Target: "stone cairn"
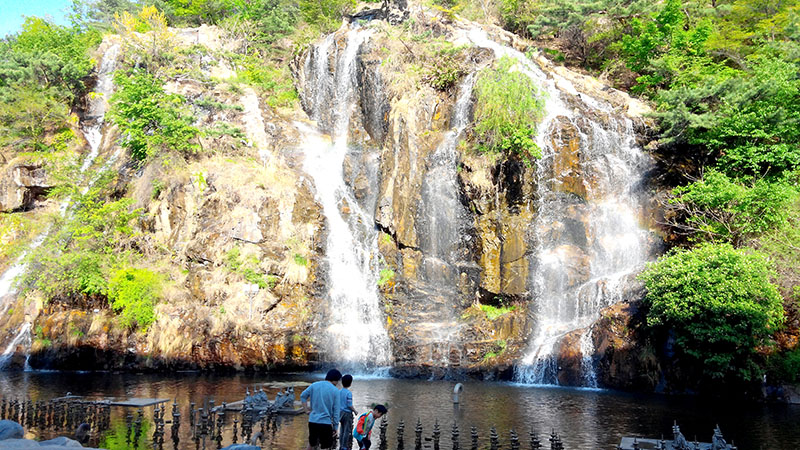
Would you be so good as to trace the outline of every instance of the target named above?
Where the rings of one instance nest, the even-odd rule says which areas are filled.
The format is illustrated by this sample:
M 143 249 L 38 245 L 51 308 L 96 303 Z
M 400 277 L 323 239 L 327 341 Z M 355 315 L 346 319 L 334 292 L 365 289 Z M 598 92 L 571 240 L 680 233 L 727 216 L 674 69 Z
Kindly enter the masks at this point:
M 123 417 L 124 425 L 114 427 L 117 433 L 124 429 L 122 439 L 131 448 L 212 450 L 216 449 L 255 450 L 263 448 L 275 448 L 272 444 L 280 425 L 280 414 L 294 407 L 294 391 L 290 388 L 279 393 L 271 403 L 263 390 L 247 390 L 244 400 L 235 409 L 224 403 L 217 406 L 212 398 L 202 405 L 192 403 L 183 411 L 188 411 L 188 417 L 184 417 L 177 401 L 155 405 L 151 419 L 145 419 L 145 409 L 129 409 Z M 427 431 L 421 420 L 417 419 L 413 429 L 413 445 L 406 445 L 405 422 L 400 420 L 396 427 L 394 446 L 388 437 L 389 421 L 387 416 L 374 429 L 373 447 L 379 450 L 487 450 L 562 450 L 566 449 L 560 435 L 553 429 L 543 437 L 534 429 L 529 430 L 527 439 L 522 439 L 514 428 L 501 434 L 494 425 L 483 436 L 474 425 L 463 439 L 458 424 L 452 423 L 449 437 L 437 419 Z M 66 397 L 47 401 L 33 401 L 29 399 L 0 399 L 0 419 L 14 422 L 41 435 L 76 432 L 74 438 L 83 444 L 88 443 L 90 435 L 94 443 L 100 443 L 103 435 L 111 429 L 111 405 L 107 402 Z M 645 444 L 645 439 L 632 439 L 631 446 L 618 449 L 654 448 L 664 450 L 694 450 L 700 448 L 710 448 L 714 450 L 735 450 L 735 446 L 727 444 L 718 426 L 714 431 L 712 447 L 685 440 L 677 424 L 673 428 L 673 441 L 653 440 L 655 446 Z
M 122 436 L 117 436 L 130 448 L 149 448 L 161 450 L 167 448 L 222 449 L 224 441 L 230 440 L 228 447 L 239 449 L 258 448 L 275 435 L 279 426 L 277 405 L 293 405 L 294 398 L 293 389 L 279 394 L 278 402 L 262 408 L 266 403 L 242 402 L 241 409 L 231 411 L 225 403 L 216 407 L 213 399 L 199 407 L 194 403 L 190 403 L 188 420 L 182 417 L 180 405 L 175 401 L 170 405 L 163 403 L 154 406 L 151 419 L 145 419 L 145 409 L 130 410 L 124 415 Z M 22 437 L 25 429 L 34 430 L 35 434 L 44 436 L 61 433 L 77 440 L 82 444 L 87 444 L 90 439 L 97 445 L 111 428 L 111 405 L 106 401 L 91 401 L 68 397 L 46 401 L 27 400 L 0 398 L 0 420 L 16 430 L 13 438 Z M 181 439 L 188 435 L 193 444 L 181 444 Z M 149 427 L 152 435 L 144 434 Z M 226 416 L 233 417 L 226 421 Z

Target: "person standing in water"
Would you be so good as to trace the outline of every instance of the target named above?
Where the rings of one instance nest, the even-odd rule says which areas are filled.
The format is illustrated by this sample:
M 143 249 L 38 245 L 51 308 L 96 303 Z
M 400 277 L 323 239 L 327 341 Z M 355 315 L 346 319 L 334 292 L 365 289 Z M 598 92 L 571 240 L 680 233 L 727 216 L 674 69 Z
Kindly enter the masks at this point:
M 353 416 L 358 414 L 353 405 L 353 399 L 352 394 L 349 389 L 354 378 L 348 374 L 342 377 L 342 388 L 339 392 L 340 420 L 339 444 L 340 450 L 350 450 L 352 445 L 352 438 Z
M 332 449 L 334 445 L 336 429 L 337 429 L 340 415 L 338 382 L 342 379 L 341 373 L 335 369 L 330 369 L 327 374 L 325 380 L 313 383 L 301 393 L 300 399 L 306 411 L 309 415 L 309 444 L 308 449 Z

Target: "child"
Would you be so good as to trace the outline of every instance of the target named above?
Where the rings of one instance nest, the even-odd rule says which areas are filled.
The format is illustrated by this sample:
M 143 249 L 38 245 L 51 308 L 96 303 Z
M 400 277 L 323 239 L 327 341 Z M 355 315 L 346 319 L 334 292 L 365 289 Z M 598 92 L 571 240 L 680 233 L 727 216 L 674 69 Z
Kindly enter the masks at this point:
M 368 450 L 371 445 L 370 436 L 371 430 L 376 420 L 380 418 L 387 413 L 387 409 L 384 405 L 380 405 L 375 406 L 372 411 L 363 414 L 359 417 L 355 428 L 353 432 L 353 436 L 356 440 L 359 446 L 359 450 Z
M 353 405 L 353 401 L 352 394 L 348 388 L 351 386 L 353 378 L 350 374 L 342 376 L 342 388 L 339 392 L 340 418 L 340 443 L 339 441 L 340 450 L 350 450 L 352 445 L 352 440 L 353 416 L 358 414 Z

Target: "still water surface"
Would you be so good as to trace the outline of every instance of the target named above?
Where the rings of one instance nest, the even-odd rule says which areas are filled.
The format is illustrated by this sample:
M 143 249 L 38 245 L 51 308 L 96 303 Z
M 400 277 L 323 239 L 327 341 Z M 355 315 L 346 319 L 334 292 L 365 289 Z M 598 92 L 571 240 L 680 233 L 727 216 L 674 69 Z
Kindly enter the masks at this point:
M 454 422 L 459 425 L 461 448 L 469 448 L 469 427 L 478 426 L 482 442 L 487 441 L 490 426 L 497 426 L 504 448 L 508 448 L 508 429 L 515 428 L 527 449 L 528 432 L 531 428 L 546 434 L 553 428 L 561 434 L 567 449 L 614 449 L 622 436 L 629 435 L 656 437 L 669 434 L 673 420 L 677 420 L 687 438 L 709 441 L 713 427 L 718 423 L 729 442 L 732 438 L 741 450 L 800 450 L 800 406 L 750 404 L 711 402 L 696 398 L 681 398 L 562 388 L 534 387 L 503 383 L 467 381 L 460 406 L 454 407 L 451 398 L 454 382 L 356 377 L 352 389 L 356 408 L 361 412 L 371 403 L 385 403 L 390 407 L 388 433 L 389 449 L 395 449 L 396 426 L 401 419 L 405 421 L 405 448 L 413 448 L 414 426 L 418 417 L 422 420 L 425 436 L 430 436 L 434 421 L 438 420 L 442 430 L 441 449 L 450 449 L 450 431 Z M 33 400 L 47 400 L 67 393 L 97 397 L 165 397 L 178 400 L 186 419 L 190 402 L 200 405 L 212 397 L 218 404 L 242 400 L 245 387 L 286 381 L 311 382 L 321 379 L 319 374 L 224 375 L 176 374 L 172 376 L 98 373 L 0 373 L 0 395 L 6 398 L 20 398 L 25 392 Z M 304 449 L 307 435 L 306 415 L 283 418 L 277 431 L 263 447 L 269 449 Z M 194 449 L 196 445 L 190 440 L 189 428 L 184 418 L 179 448 Z M 123 408 L 114 408 L 114 420 L 121 421 L 125 413 Z M 147 408 L 145 416 L 152 417 L 152 408 Z M 277 388 L 267 390 L 273 398 Z M 223 446 L 230 443 L 230 437 L 226 437 Z M 298 397 L 302 387 L 295 390 Z M 165 442 L 165 448 L 173 447 Z

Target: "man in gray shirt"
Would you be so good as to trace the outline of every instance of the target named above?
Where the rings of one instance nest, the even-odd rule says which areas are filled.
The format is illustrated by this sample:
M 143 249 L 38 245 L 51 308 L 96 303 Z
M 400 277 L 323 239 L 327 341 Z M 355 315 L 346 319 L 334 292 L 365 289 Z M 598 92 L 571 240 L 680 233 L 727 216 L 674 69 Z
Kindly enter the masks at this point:
M 306 411 L 309 415 L 309 450 L 313 448 L 330 449 L 334 446 L 335 434 L 340 417 L 339 390 L 336 386 L 342 377 L 341 373 L 335 369 L 331 369 L 327 374 L 325 380 L 313 383 L 301 393 L 300 399 Z

